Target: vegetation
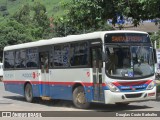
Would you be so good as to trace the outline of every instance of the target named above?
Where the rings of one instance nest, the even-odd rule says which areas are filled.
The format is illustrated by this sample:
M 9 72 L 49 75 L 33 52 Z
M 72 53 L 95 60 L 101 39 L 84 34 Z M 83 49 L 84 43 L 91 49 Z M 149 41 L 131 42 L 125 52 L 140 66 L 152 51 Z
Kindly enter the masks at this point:
M 155 33 L 150 34 L 152 35 L 150 36 L 153 43 L 156 41 L 157 42 L 157 46 L 155 47 L 160 48 L 160 31 L 159 31 Z

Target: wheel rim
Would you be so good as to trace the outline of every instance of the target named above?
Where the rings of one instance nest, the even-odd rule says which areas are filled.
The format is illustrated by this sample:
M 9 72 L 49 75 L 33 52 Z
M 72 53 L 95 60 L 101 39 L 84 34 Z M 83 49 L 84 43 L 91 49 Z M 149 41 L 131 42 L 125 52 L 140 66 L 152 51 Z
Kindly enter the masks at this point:
M 78 93 L 76 98 L 78 103 L 83 104 L 85 104 L 85 100 L 86 102 L 85 98 L 85 94 L 83 92 L 79 92 L 81 93 Z
M 30 100 L 32 96 L 32 91 L 28 86 L 26 89 L 26 96 L 27 100 Z

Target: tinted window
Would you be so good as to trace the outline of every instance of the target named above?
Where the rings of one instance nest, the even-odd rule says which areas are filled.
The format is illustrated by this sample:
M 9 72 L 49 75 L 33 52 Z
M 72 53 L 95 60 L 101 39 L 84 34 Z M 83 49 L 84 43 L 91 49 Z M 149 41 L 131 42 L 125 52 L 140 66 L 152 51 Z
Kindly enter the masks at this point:
M 25 68 L 26 66 L 26 50 L 16 50 L 15 53 L 15 68 Z
M 27 68 L 33 68 L 38 67 L 38 49 L 36 48 L 29 48 L 31 49 L 27 49 L 27 51 L 26 64 Z
M 54 49 L 53 51 L 52 49 L 53 53 L 51 56 L 51 58 L 53 58 L 53 60 L 52 59 L 51 61 L 52 64 L 52 60 L 54 64 L 54 66 L 61 66 L 66 67 L 70 64 L 68 64 L 69 56 L 69 45 L 58 45 L 60 46 L 55 46 Z
M 14 68 L 14 51 L 7 51 L 5 52 L 4 53 L 4 68 Z
M 70 62 L 71 66 L 75 66 L 86 65 L 88 64 L 88 57 L 87 59 L 88 55 L 88 43 L 86 42 L 84 43 L 77 43 L 71 44 L 70 53 L 71 57 L 70 58 Z

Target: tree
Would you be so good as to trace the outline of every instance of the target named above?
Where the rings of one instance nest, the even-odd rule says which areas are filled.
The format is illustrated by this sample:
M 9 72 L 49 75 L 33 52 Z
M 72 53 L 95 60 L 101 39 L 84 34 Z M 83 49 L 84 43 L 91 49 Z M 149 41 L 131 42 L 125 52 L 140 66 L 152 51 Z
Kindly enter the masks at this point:
M 30 14 L 31 10 L 31 6 L 30 8 L 29 4 L 24 4 L 26 5 L 23 5 L 21 9 L 15 13 L 13 14 L 15 15 L 11 16 L 11 19 L 13 19 L 20 23 L 25 24 L 23 25 L 27 25 L 31 23 L 32 19 L 30 15 L 31 13 Z
M 124 16 L 133 18 L 133 23 L 136 27 L 142 19 L 143 22 L 143 20 L 154 19 L 158 18 L 160 15 L 159 8 L 158 10 L 160 3 L 160 1 L 158 0 L 118 0 L 117 8 L 116 10 L 121 12 Z
M 46 7 L 40 3 L 39 2 L 35 2 L 33 6 L 31 6 L 28 4 L 23 5 L 21 9 L 14 14 L 11 18 L 12 19 L 16 20 L 17 22 L 23 24 L 28 29 L 30 33 L 33 38 L 39 40 L 37 39 L 48 38 L 49 35 L 50 37 L 50 33 L 48 33 L 49 25 L 50 24 L 49 21 L 46 10 Z
M 158 10 L 160 4 L 160 0 L 76 0 L 78 1 L 74 0 L 70 3 L 68 3 L 62 2 L 62 6 L 66 8 L 67 8 L 66 13 L 64 16 L 60 16 L 55 22 L 55 33 L 59 36 L 64 36 L 70 34 L 75 34 L 84 33 L 88 31 L 104 30 L 103 29 L 103 27 L 108 26 L 105 24 L 108 19 L 112 19 L 112 23 L 114 26 L 117 22 L 117 19 L 119 16 L 122 21 L 123 17 L 129 18 L 130 16 L 133 20 L 132 23 L 134 26 L 138 26 L 141 21 L 149 19 L 154 19 L 158 18 L 159 15 L 160 17 L 160 13 Z M 111 28 L 107 27 L 109 30 L 113 28 Z M 121 24 L 120 27 L 124 27 Z
M 0 32 L 0 56 L 3 56 L 3 48 L 8 45 L 13 45 L 23 43 L 30 42 L 34 40 L 34 39 L 31 34 L 29 29 L 27 29 L 23 24 L 16 22 L 18 21 L 13 20 L 9 20 L 6 22 L 1 24 L 0 27 L 1 31 Z M 0 59 L 2 59 L 1 57 Z
M 37 26 L 41 26 L 44 30 L 48 28 L 50 23 L 49 24 L 49 19 L 47 15 L 46 8 L 45 6 L 38 2 L 37 1 L 33 7 L 34 13 L 33 21 L 34 20 Z
M 64 36 L 70 34 L 78 34 L 95 31 L 100 30 L 109 30 L 113 29 L 106 24 L 106 20 L 102 19 L 101 14 L 101 8 L 97 3 L 90 0 L 81 0 L 77 2 L 73 1 L 75 3 L 62 3 L 62 6 L 66 8 L 67 8 L 66 13 L 67 14 L 56 19 L 54 24 L 55 26 L 55 32 L 56 36 Z
M 121 16 L 130 17 L 134 20 L 133 21 L 134 26 L 137 26 L 141 20 L 154 19 L 159 18 L 160 14 L 160 0 L 83 0 L 77 1 L 73 0 L 74 5 L 71 6 L 72 11 L 68 10 L 73 14 L 79 10 L 80 15 L 84 14 L 83 12 L 87 13 L 85 14 L 87 15 L 88 13 L 89 18 L 96 18 L 93 16 L 97 16 L 103 20 L 112 19 L 112 23 L 113 25 L 116 24 L 117 20 L 117 16 Z M 86 20 L 88 19 L 87 16 L 85 16 L 84 15 L 84 19 L 86 18 Z M 83 7 L 82 5 L 83 3 Z M 83 22 L 82 20 L 81 22 Z M 77 8 L 79 9 L 76 9 Z
M 152 33 L 150 36 L 151 40 L 154 45 L 155 41 L 157 42 L 157 46 L 155 47 L 160 48 L 160 31 L 156 32 L 158 33 Z

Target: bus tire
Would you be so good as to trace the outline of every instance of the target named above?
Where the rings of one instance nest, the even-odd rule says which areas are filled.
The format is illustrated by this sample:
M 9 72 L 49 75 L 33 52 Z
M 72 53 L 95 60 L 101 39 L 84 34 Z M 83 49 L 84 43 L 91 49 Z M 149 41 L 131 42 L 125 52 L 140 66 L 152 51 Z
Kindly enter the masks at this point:
M 90 103 L 86 101 L 84 89 L 82 86 L 78 86 L 78 87 L 74 89 L 73 94 L 73 102 L 76 107 L 81 109 L 85 109 L 89 108 L 90 104 Z
M 27 86 L 26 84 L 24 92 L 25 94 L 25 98 L 27 102 L 33 102 L 33 93 L 31 84 L 27 83 Z

